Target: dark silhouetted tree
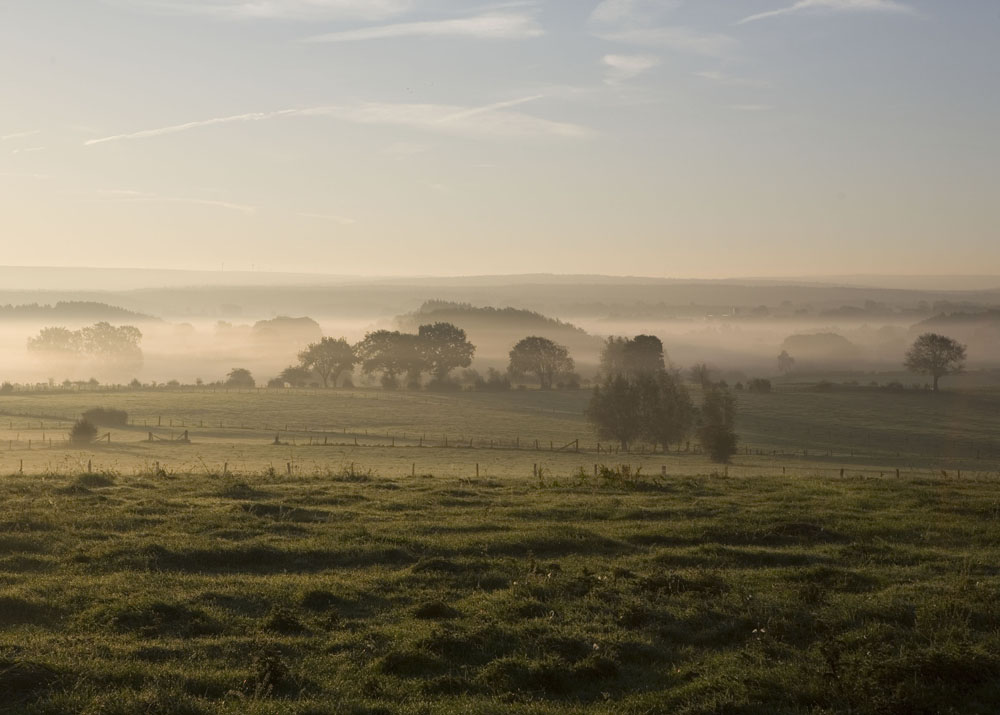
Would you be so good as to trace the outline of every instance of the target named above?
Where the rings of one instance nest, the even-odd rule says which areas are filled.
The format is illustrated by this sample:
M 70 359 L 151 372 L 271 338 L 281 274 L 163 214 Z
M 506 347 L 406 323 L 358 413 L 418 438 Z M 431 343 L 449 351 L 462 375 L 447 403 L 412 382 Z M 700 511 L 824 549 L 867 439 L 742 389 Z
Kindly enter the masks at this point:
M 621 374 L 606 376 L 603 382 L 595 387 L 590 401 L 586 409 L 586 417 L 594 426 L 599 437 L 603 439 L 612 439 L 620 443 L 622 449 L 627 450 L 632 442 L 639 437 L 642 431 L 642 413 L 640 409 L 641 397 L 638 383 Z
M 939 379 L 944 376 L 957 373 L 961 371 L 966 358 L 966 347 L 948 337 L 933 333 L 924 333 L 917 338 L 907 353 L 904 363 L 907 369 L 913 372 L 930 375 L 933 379 L 933 390 L 937 392 Z
M 355 350 L 344 338 L 337 339 L 325 337 L 318 342 L 310 344 L 306 349 L 299 353 L 299 359 L 302 367 L 315 373 L 320 379 L 325 387 L 337 387 L 340 376 L 351 371 L 357 361 Z
M 511 377 L 516 378 L 532 373 L 537 376 L 541 389 L 551 389 L 554 381 L 558 376 L 569 374 L 574 370 L 574 363 L 566 348 L 542 337 L 532 336 L 520 340 L 509 353 L 510 360 L 508 370 Z
M 256 384 L 251 372 L 245 368 L 233 368 L 228 374 L 225 383 L 226 387 L 247 388 L 253 388 Z
M 313 374 L 308 368 L 301 366 L 289 366 L 284 369 L 275 380 L 282 384 L 274 386 L 284 387 L 285 383 L 296 388 L 301 388 L 307 386 Z
M 794 359 L 787 351 L 783 350 L 782 351 L 777 358 L 778 369 L 781 374 L 785 375 L 789 373 L 793 370 L 795 363 Z
M 602 351 L 600 371 L 604 376 L 619 374 L 634 376 L 645 374 L 657 374 L 665 369 L 665 361 L 663 345 L 659 338 L 649 335 L 639 335 L 632 339 L 617 337 L 608 338 Z
M 661 444 L 666 452 L 670 443 L 682 442 L 690 433 L 694 420 L 695 410 L 687 389 L 672 373 L 662 370 L 655 373 L 646 373 L 635 376 L 620 374 L 606 376 L 595 389 L 585 414 L 601 438 L 617 440 L 626 451 L 630 444 L 640 439 L 654 446 Z
M 727 388 L 723 385 L 716 384 L 706 388 L 700 413 L 701 424 L 698 430 L 699 440 L 704 450 L 716 462 L 725 463 L 736 453 L 737 439 L 735 432 L 735 399 Z
M 368 334 L 356 347 L 356 354 L 361 363 L 363 374 L 370 375 L 381 372 L 382 387 L 393 388 L 398 387 L 398 375 L 406 374 L 407 387 L 419 387 L 421 374 L 429 368 L 420 346 L 420 341 L 417 335 L 395 331 L 379 330 Z
M 683 442 L 689 436 L 693 426 L 696 412 L 689 392 L 675 374 L 662 370 L 654 374 L 643 375 L 637 378 L 640 392 L 640 410 L 642 426 L 641 433 L 643 438 L 652 445 L 662 445 L 665 452 L 670 444 Z
M 418 333 L 422 353 L 428 367 L 435 380 L 442 382 L 446 380 L 453 369 L 470 366 L 476 348 L 467 338 L 465 331 L 449 323 L 439 322 L 432 324 L 419 326 Z

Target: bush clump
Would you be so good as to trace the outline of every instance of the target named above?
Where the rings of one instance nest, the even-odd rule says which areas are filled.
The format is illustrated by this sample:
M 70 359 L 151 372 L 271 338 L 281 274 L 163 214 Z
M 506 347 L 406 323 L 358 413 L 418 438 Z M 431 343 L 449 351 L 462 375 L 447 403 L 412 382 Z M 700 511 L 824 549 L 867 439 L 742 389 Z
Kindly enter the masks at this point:
M 88 421 L 95 425 L 114 427 L 126 427 L 128 423 L 128 413 L 124 410 L 109 408 L 98 407 L 87 410 L 82 415 L 83 419 Z
M 96 438 L 98 430 L 96 426 L 86 418 L 82 418 L 74 423 L 69 433 L 70 443 L 78 445 L 89 444 Z

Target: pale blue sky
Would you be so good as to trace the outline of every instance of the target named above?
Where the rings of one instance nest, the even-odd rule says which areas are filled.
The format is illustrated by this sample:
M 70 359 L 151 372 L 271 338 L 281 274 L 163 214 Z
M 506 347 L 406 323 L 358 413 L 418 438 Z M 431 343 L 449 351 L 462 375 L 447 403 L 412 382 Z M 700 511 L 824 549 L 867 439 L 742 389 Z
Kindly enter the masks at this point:
M 1000 3 L 992 0 L 635 0 L 483 3 L 428 0 L 8 0 L 0 4 L 0 263 L 290 270 L 367 274 L 460 274 L 552 271 L 696 277 L 865 273 L 1000 273 L 1000 36 Z

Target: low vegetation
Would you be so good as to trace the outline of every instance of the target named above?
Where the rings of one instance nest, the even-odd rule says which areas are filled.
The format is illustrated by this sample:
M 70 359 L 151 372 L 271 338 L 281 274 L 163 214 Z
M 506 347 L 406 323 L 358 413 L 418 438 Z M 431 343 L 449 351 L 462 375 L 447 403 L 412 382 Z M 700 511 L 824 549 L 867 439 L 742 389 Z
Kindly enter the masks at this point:
M 618 468 L 517 480 L 399 476 L 348 468 L 296 477 L 265 473 L 191 476 L 152 471 L 129 477 L 111 473 L 5 477 L 0 484 L 0 686 L 6 710 L 28 713 L 439 713 L 722 712 L 815 713 L 991 713 L 1000 699 L 1000 577 L 995 563 L 1000 521 L 994 481 L 698 477 L 666 478 Z

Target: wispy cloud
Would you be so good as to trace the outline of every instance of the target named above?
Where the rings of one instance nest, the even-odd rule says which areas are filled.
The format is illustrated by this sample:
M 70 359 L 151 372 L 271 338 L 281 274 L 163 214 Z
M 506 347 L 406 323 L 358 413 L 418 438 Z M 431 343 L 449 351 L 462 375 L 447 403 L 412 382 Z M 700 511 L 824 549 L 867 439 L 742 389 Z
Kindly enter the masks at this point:
M 252 206 L 224 201 L 186 197 L 168 196 L 139 191 L 123 189 L 111 189 L 98 192 L 109 199 L 118 201 L 129 202 L 182 203 L 219 208 L 250 214 L 256 212 L 256 207 Z
M 666 26 L 643 28 L 633 28 L 597 34 L 601 39 L 642 46 L 661 47 L 680 52 L 712 57 L 723 57 L 732 53 L 739 43 L 733 38 L 723 33 L 703 32 L 684 26 L 671 25 Z
M 329 116 L 342 120 L 361 124 L 406 126 L 414 129 L 478 137 L 528 137 L 551 136 L 570 138 L 582 138 L 591 136 L 593 132 L 588 128 L 572 123 L 548 120 L 503 108 L 536 100 L 540 97 L 533 96 L 480 107 L 466 107 L 451 105 L 427 104 L 368 103 L 351 106 L 335 106 L 307 110 L 307 114 Z
M 138 8 L 165 14 L 190 15 L 232 20 L 311 20 L 320 21 L 343 20 L 377 20 L 398 15 L 413 7 L 413 0 L 186 0 L 105 0 L 115 5 Z
M 457 122 L 469 119 L 478 115 L 494 112 L 542 99 L 543 95 L 537 94 L 511 100 L 508 100 L 488 105 L 461 110 L 443 117 L 436 122 L 438 123 Z
M 89 140 L 84 142 L 85 147 L 116 141 L 149 138 L 183 132 L 199 128 L 223 124 L 260 121 L 293 114 L 301 112 L 293 109 L 269 112 L 240 114 L 195 121 L 134 132 L 114 135 Z
M 301 217 L 320 220 L 329 221 L 343 225 L 352 225 L 358 222 L 354 219 L 332 214 L 310 213 L 303 213 L 305 212 L 296 214 Z
M 605 81 L 612 84 L 630 79 L 652 69 L 660 64 L 660 58 L 654 55 L 632 55 L 608 54 L 603 57 L 602 63 L 609 68 Z
M 681 4 L 681 0 L 601 0 L 590 15 L 590 20 L 597 23 L 648 22 L 674 9 Z
M 0 141 L 4 141 L 28 138 L 39 134 L 41 130 L 32 130 L 30 131 L 26 131 L 4 135 L 0 136 Z
M 527 39 L 543 35 L 544 31 L 532 15 L 524 13 L 503 13 L 493 12 L 471 17 L 444 20 L 401 23 L 330 33 L 306 38 L 303 42 L 320 43 L 333 43 L 409 37 L 462 37 L 482 39 Z
M 735 24 L 744 24 L 778 16 L 812 11 L 850 12 L 849 11 L 907 14 L 916 15 L 916 11 L 910 6 L 894 0 L 798 0 L 791 5 L 778 9 L 754 14 L 744 18 Z
M 696 76 L 714 83 L 727 86 L 759 88 L 767 88 L 773 86 L 769 81 L 733 76 L 722 72 L 714 71 L 703 71 L 694 73 Z
M 664 48 L 677 52 L 716 57 L 722 57 L 732 53 L 738 43 L 735 39 L 722 33 L 705 31 L 669 22 L 669 14 L 680 4 L 679 0 L 604 0 L 591 12 L 590 23 L 593 33 L 601 39 L 633 45 Z
M 585 127 L 571 123 L 548 120 L 509 110 L 511 107 L 540 99 L 539 94 L 478 107 L 432 104 L 368 103 L 350 105 L 334 105 L 243 114 L 208 119 L 92 139 L 84 143 L 89 146 L 121 141 L 151 138 L 184 132 L 206 127 L 245 122 L 253 122 L 292 116 L 307 117 L 323 116 L 359 124 L 407 126 L 416 129 L 473 136 L 496 137 L 560 136 L 577 138 L 589 136 L 593 133 Z
M 29 153 L 35 153 L 45 151 L 47 147 L 43 146 L 33 146 L 29 147 L 25 147 L 12 150 L 11 154 L 14 155 Z

